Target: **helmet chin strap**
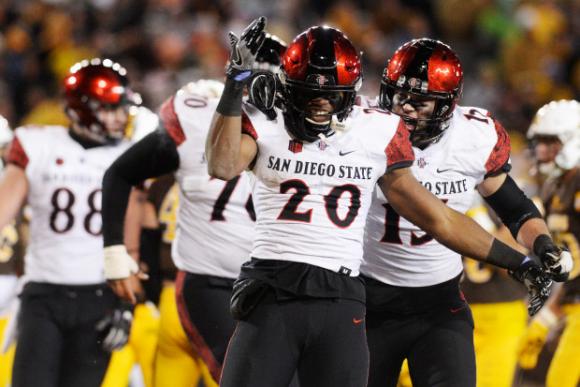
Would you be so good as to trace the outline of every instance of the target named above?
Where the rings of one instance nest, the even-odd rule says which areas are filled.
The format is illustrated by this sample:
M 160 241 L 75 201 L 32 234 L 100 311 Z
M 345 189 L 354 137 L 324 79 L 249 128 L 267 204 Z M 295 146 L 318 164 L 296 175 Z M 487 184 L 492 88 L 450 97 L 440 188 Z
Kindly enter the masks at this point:
M 333 128 L 331 124 L 333 115 L 329 115 L 329 119 L 322 122 L 318 122 L 307 117 L 304 117 L 305 129 L 310 129 L 311 132 L 322 140 L 323 140 L 334 132 Z M 307 127 L 310 126 L 310 128 Z
M 311 124 L 318 126 L 326 126 L 330 124 L 331 123 L 331 119 L 322 122 L 318 122 L 311 119 L 312 118 L 305 117 L 305 120 Z M 330 117 L 332 117 L 331 115 Z

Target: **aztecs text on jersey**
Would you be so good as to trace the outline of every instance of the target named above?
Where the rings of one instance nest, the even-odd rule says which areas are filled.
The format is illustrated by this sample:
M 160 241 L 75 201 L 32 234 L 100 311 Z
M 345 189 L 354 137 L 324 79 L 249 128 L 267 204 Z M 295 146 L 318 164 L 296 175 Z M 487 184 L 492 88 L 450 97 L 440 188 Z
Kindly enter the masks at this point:
M 580 303 L 580 297 L 580 187 L 580 167 L 569 171 L 558 179 L 548 181 L 545 185 L 542 193 L 542 197 L 546 211 L 546 222 L 557 244 L 566 246 L 569 249 L 574 261 L 574 268 L 570 276 L 569 281 L 564 284 L 564 296 L 563 303 Z
M 103 263 L 103 250 L 101 234 L 101 190 L 103 174 L 110 164 L 130 145 L 130 141 L 123 141 L 115 146 L 102 146 L 86 149 L 71 137 L 67 128 L 58 126 L 30 127 L 17 129 L 8 157 L 10 163 L 18 165 L 25 170 L 29 185 L 27 201 L 31 211 L 30 230 L 30 238 L 25 258 L 25 273 L 27 278 L 33 281 L 63 284 L 92 284 L 104 282 Z
M 175 237 L 172 247 L 172 257 L 178 269 L 198 274 L 230 278 L 237 278 L 241 264 L 248 259 L 253 235 L 255 217 L 247 172 L 227 182 L 212 178 L 208 175 L 205 154 L 205 141 L 219 98 L 209 98 L 199 94 L 192 88 L 186 86 L 161 106 L 160 116 L 164 126 L 177 145 L 180 158 L 179 168 L 175 175 L 179 186 L 179 204 Z
M 508 164 L 510 148 L 509 136 L 501 124 L 489 116 L 488 112 L 483 109 L 457 106 L 449 126 L 440 140 L 424 149 L 414 148 L 415 160 L 412 166 L 413 173 L 422 185 L 452 208 L 462 213 L 469 209 L 473 201 L 476 187 L 487 175 L 497 173 Z M 404 218 L 400 217 L 388 203 L 381 191 L 377 189 L 374 194 L 365 232 L 365 259 L 360 271 L 366 275 L 387 284 L 412 287 L 429 286 L 446 281 L 458 275 L 463 269 L 460 255 L 446 248 L 416 226 Z
M 370 205 L 372 192 L 377 181 L 388 169 L 412 165 L 413 155 L 407 132 L 401 120 L 396 116 L 380 110 L 355 106 L 351 114 L 344 123 L 344 129 L 331 136 L 311 143 L 296 141 L 285 130 L 282 113 L 278 110 L 278 118 L 271 121 L 250 106 L 245 104 L 245 113 L 242 117 L 242 131 L 257 140 L 258 152 L 252 171 L 254 175 L 253 195 L 257 213 L 256 234 L 251 257 L 263 259 L 272 259 L 306 263 L 352 276 L 358 275 L 362 256 L 362 243 L 366 216 Z

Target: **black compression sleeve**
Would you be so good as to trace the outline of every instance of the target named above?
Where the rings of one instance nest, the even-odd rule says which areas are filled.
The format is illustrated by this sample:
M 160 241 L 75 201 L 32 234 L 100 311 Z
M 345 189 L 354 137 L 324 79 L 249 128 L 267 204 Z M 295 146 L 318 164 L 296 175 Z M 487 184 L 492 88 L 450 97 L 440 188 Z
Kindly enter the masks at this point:
M 123 243 L 124 220 L 131 187 L 149 178 L 156 177 L 177 170 L 179 163 L 179 156 L 176 145 L 164 129 L 161 128 L 149 134 L 126 151 L 108 168 L 103 178 L 102 205 L 102 216 L 104 245 L 109 246 Z
M 513 179 L 508 175 L 500 188 L 494 193 L 484 199 L 496 213 L 502 221 L 509 229 L 516 240 L 520 227 L 528 220 L 534 218 L 542 218 L 541 214 L 534 204 L 517 185 Z

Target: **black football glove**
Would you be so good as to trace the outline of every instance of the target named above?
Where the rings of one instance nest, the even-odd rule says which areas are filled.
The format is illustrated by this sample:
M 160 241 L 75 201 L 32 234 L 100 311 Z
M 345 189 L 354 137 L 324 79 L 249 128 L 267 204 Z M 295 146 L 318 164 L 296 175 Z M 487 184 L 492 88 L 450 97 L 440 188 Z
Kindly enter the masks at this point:
M 266 17 L 259 17 L 250 23 L 239 37 L 230 31 L 228 35 L 229 37 L 231 49 L 230 60 L 226 72 L 227 77 L 236 81 L 243 82 L 247 80 L 252 74 L 252 67 L 255 61 L 258 51 L 263 43 L 266 36 L 264 30 L 266 23 Z
M 573 268 L 573 259 L 571 253 L 564 247 L 556 246 L 550 237 L 546 235 L 541 235 L 534 242 L 533 250 L 535 255 L 541 260 L 542 264 L 546 270 L 556 282 L 563 282 L 567 281 Z
M 531 316 L 535 315 L 542 307 L 550 295 L 553 282 L 548 274 L 544 272 L 539 265 L 529 258 L 526 258 L 517 270 L 508 272 L 513 278 L 525 285 L 528 290 L 529 299 L 528 308 L 528 314 Z
M 101 334 L 102 340 L 102 345 L 105 350 L 111 352 L 121 348 L 128 342 L 133 318 L 133 305 L 123 301 L 118 307 L 113 310 L 97 323 L 96 328 Z
M 249 93 L 248 100 L 250 103 L 267 116 L 269 120 L 273 120 L 276 118 L 277 114 L 274 108 L 277 95 L 277 83 L 275 75 L 270 72 L 264 71 L 259 71 L 254 74 L 248 88 Z

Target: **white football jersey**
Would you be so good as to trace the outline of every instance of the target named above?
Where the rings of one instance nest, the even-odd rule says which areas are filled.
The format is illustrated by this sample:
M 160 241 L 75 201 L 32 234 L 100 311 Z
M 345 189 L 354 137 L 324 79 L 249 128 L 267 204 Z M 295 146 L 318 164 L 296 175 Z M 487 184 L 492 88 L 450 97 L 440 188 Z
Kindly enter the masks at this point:
M 414 147 L 415 161 L 411 169 L 421 184 L 452 208 L 463 214 L 471 207 L 474 198 L 476 186 L 483 181 L 486 175 L 500 170 L 509 160 L 510 145 L 509 138 L 504 128 L 483 109 L 457 106 L 449 126 L 439 141 L 422 150 Z M 462 270 L 462 263 L 460 255 L 442 245 L 406 219 L 398 215 L 388 203 L 380 189 L 376 189 L 373 198 L 373 202 L 367 221 L 365 236 L 365 259 L 360 271 L 365 275 L 390 285 L 410 287 L 430 286 L 446 281 L 460 274 Z
M 398 116 L 382 111 L 355 106 L 352 112 L 344 124 L 344 129 L 327 138 L 310 143 L 293 140 L 285 129 L 282 113 L 278 111 L 278 118 L 272 121 L 249 105 L 245 105 L 245 113 L 242 118 L 243 131 L 257 139 L 258 153 L 252 171 L 254 175 L 253 197 L 257 215 L 256 234 L 251 257 L 306 263 L 351 276 L 358 276 L 363 251 L 362 246 L 365 221 L 370 204 L 374 186 L 387 169 L 411 165 L 413 155 L 406 130 Z
M 179 91 L 161 107 L 160 116 L 164 126 L 177 145 L 180 158 L 180 165 L 175 175 L 179 186 L 179 205 L 175 238 L 172 247 L 172 257 L 177 268 L 192 273 L 237 279 L 242 263 L 248 260 L 254 232 L 254 213 L 247 173 L 243 173 L 238 177 L 228 182 L 212 178 L 208 175 L 205 154 L 205 142 L 219 98 L 201 94 L 196 84 L 190 84 Z
M 25 256 L 25 273 L 27 280 L 31 281 L 73 285 L 95 284 L 104 282 L 101 207 L 101 197 L 102 179 L 105 171 L 116 158 L 132 144 L 133 140 L 124 140 L 115 145 L 101 146 L 85 149 L 69 135 L 69 129 L 61 126 L 28 126 L 16 129 L 15 137 L 8 155 L 9 162 L 21 166 L 25 171 L 29 187 L 27 201 L 30 211 L 30 237 Z M 143 133 L 152 131 L 157 125 L 158 121 L 150 111 L 141 107 L 133 117 L 134 133 Z
M 27 160 L 23 166 L 29 183 L 29 190 L 27 200 L 31 212 L 30 229 L 30 239 L 25 258 L 25 272 L 28 280 L 60 284 L 96 284 L 104 281 L 100 210 L 102 177 L 106 169 L 127 146 L 123 144 L 86 149 L 70 137 L 67 128 L 58 126 L 38 128 L 20 128 L 16 130 L 16 138 Z

